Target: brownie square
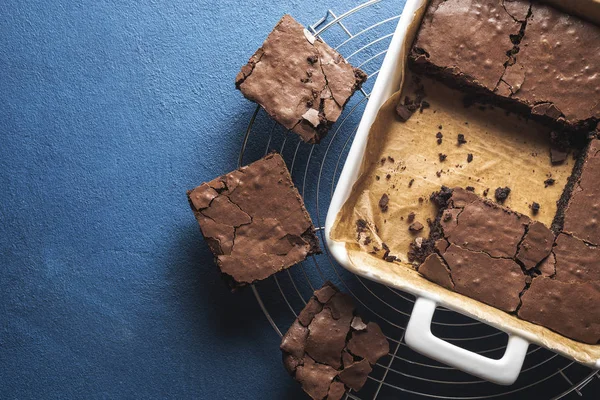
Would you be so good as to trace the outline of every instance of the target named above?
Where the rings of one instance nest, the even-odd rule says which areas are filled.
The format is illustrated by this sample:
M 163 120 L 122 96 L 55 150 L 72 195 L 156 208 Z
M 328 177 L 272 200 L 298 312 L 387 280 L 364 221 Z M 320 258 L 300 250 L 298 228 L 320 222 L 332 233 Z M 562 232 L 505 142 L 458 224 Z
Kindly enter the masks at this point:
M 540 272 L 537 268 L 551 253 L 554 235 L 548 228 L 524 215 L 515 212 L 460 188 L 451 190 L 445 189 L 431 198 L 440 205 L 440 213 L 431 231 L 431 236 L 427 242 L 431 252 L 418 268 L 418 272 L 430 280 L 444 287 L 508 312 L 516 311 L 520 303 L 520 295 L 531 281 L 531 275 Z
M 378 325 L 372 322 L 366 323 L 358 316 L 351 297 L 341 292 L 330 282 L 326 282 L 323 287 L 316 291 L 282 339 L 281 346 L 285 368 L 301 385 L 304 391 L 313 399 L 337 400 L 342 398 L 346 390 L 351 389 L 357 391 L 361 389 L 373 367 L 380 358 L 388 354 L 389 344 Z
M 524 0 L 433 0 L 428 8 L 409 57 L 411 68 L 438 77 L 453 86 L 466 87 L 472 91 L 500 104 L 553 121 L 559 121 L 567 126 L 593 130 L 600 120 L 600 104 L 597 100 L 600 95 L 600 26 L 568 14 L 543 3 Z
M 203 235 L 215 257 L 216 263 L 234 289 L 266 278 L 303 260 L 308 256 L 320 252 L 319 246 L 314 227 L 282 157 L 278 154 L 273 153 L 249 165 L 205 183 L 187 192 L 190 205 L 199 224 Z
M 346 62 L 343 57 L 320 39 L 316 38 L 290 16 L 286 14 L 278 23 L 265 41 L 236 76 L 236 86 L 246 98 L 260 104 L 271 117 L 286 128 L 296 133 L 307 143 L 318 143 L 339 117 L 346 103 L 355 91 L 359 89 L 367 77 L 365 73 Z

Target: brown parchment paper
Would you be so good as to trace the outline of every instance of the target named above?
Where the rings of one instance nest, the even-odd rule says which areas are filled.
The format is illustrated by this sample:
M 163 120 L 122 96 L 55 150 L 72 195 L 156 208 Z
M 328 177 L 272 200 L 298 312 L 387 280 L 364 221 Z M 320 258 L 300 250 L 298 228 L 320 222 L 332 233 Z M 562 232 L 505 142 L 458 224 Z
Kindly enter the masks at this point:
M 473 187 L 480 196 L 489 188 L 487 197 L 493 199 L 495 188 L 509 186 L 512 192 L 504 205 L 550 226 L 557 210 L 556 204 L 572 171 L 575 158 L 569 157 L 563 165 L 551 165 L 549 128 L 501 109 L 475 104 L 465 109 L 462 94 L 426 78 L 421 78 L 430 107 L 415 114 L 405 123 L 396 116 L 395 106 L 406 94 L 414 98 L 414 79 L 402 64 L 405 72 L 401 91 L 392 96 L 380 109 L 371 129 L 359 176 L 331 231 L 331 239 L 345 243 L 354 271 L 400 289 L 433 295 L 452 307 L 473 317 L 519 334 L 528 340 L 592 366 L 600 359 L 600 345 L 588 345 L 568 339 L 548 329 L 527 322 L 482 303 L 445 289 L 424 279 L 408 261 L 407 254 L 410 244 L 418 237 L 428 237 L 427 219 L 435 219 L 436 209 L 428 198 L 443 185 L 450 187 Z M 409 231 L 407 217 L 412 211 L 425 227 L 417 236 Z M 418 12 L 403 49 L 404 55 L 413 38 L 423 13 L 422 9 Z M 389 249 L 389 254 L 397 257 L 399 261 L 389 262 L 382 260 L 385 244 Z M 385 193 L 389 198 L 388 211 L 382 212 L 378 203 Z M 541 207 L 538 215 L 532 215 L 530 207 L 535 200 Z M 463 134 L 468 143 L 458 145 L 457 134 Z M 366 220 L 366 227 L 357 230 L 357 220 Z M 543 182 L 551 176 L 556 184 L 548 186 Z M 437 145 L 437 132 L 443 133 L 442 144 Z M 446 161 L 440 161 L 439 153 L 446 154 Z M 467 163 L 468 153 L 473 155 L 473 162 Z

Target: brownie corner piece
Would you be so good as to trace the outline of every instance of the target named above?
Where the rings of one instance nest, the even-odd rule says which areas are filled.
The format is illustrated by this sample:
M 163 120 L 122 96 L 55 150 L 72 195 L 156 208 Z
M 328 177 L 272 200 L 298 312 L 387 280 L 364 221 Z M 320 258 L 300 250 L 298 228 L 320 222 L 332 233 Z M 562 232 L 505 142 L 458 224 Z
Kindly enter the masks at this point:
M 189 203 L 199 224 L 203 235 L 216 260 L 217 265 L 232 288 L 238 288 L 266 278 L 303 260 L 310 255 L 320 253 L 319 243 L 314 227 L 300 195 L 293 184 L 290 174 L 282 157 L 276 153 L 271 153 L 258 161 L 205 183 L 187 192 Z
M 355 91 L 360 89 L 367 76 L 363 71 L 350 65 L 341 55 L 321 40 L 313 35 L 289 15 L 284 15 L 261 46 L 241 69 L 236 78 L 236 86 L 246 98 L 257 103 L 275 120 L 286 128 L 296 133 L 307 143 L 318 143 L 340 116 L 344 106 Z
M 313 399 L 340 399 L 347 389 L 358 391 L 364 384 L 373 367 L 379 359 L 389 353 L 389 343 L 377 324 L 373 322 L 365 323 L 357 314 L 351 297 L 341 292 L 330 282 L 326 282 L 323 287 L 317 290 L 283 337 L 280 347 L 282 351 L 284 364 L 287 370 L 301 385 L 304 391 Z

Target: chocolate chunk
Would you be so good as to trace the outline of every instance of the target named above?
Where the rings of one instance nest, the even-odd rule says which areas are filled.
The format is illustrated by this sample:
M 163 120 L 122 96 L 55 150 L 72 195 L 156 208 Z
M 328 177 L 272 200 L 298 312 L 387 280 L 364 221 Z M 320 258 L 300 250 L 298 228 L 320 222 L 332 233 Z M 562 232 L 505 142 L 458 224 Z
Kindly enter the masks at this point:
M 446 160 L 447 156 L 447 155 L 440 153 L 439 154 L 439 158 L 440 162 L 442 162 Z
M 419 221 L 413 223 L 409 226 L 409 230 L 412 232 L 417 232 L 421 231 L 424 227 Z
M 523 319 L 549 328 L 563 335 L 578 341 L 594 345 L 600 342 L 600 308 L 592 305 L 600 303 L 600 288 L 598 283 L 582 282 L 564 282 L 544 277 L 536 277 L 530 287 L 522 296 L 522 305 L 517 315 Z
M 495 197 L 496 201 L 503 204 L 508 197 L 511 191 L 510 187 L 506 187 L 502 188 L 500 187 L 495 190 Z
M 322 288 L 316 291 L 305 308 L 283 337 L 281 347 L 284 365 L 288 371 L 301 385 L 304 391 L 313 399 L 340 399 L 347 389 L 360 390 L 377 359 L 389 353 L 389 344 L 377 324 L 372 322 L 365 324 L 357 314 L 354 305 L 350 297 L 342 293 L 330 282 L 326 282 Z
M 407 220 L 407 222 L 411 223 L 414 222 L 415 218 L 415 216 L 416 216 L 414 212 L 410 212 L 408 215 Z
M 367 78 L 365 72 L 351 66 L 343 57 L 319 38 L 315 37 L 289 15 L 285 15 L 278 23 L 258 50 L 236 76 L 236 86 L 246 98 L 259 104 L 274 119 L 286 128 L 298 134 L 307 143 L 318 143 L 341 114 L 343 108 L 348 100 Z
M 386 212 L 388 211 L 388 207 L 389 199 L 388 195 L 384 193 L 380 199 L 378 204 L 381 211 L 385 213 Z
M 526 233 L 521 243 L 516 257 L 525 267 L 528 271 L 533 268 L 550 254 L 554 240 L 554 235 L 551 230 L 541 223 L 533 220 L 529 225 Z
M 536 202 L 533 202 L 531 205 L 531 209 L 534 215 L 538 213 L 540 209 L 540 204 Z
M 320 251 L 314 227 L 297 190 L 294 186 L 284 161 L 279 154 L 271 154 L 253 163 L 202 185 L 187 193 L 190 205 L 199 224 L 203 235 L 215 257 L 216 263 L 233 288 L 238 288 L 259 280 L 264 279 L 281 270 L 289 267 Z
M 402 122 L 406 122 L 412 115 L 414 111 L 411 111 L 408 107 L 403 104 L 399 103 L 396 107 L 396 112 L 399 118 Z
M 473 154 L 469 153 L 467 156 L 467 162 L 470 163 L 473 161 Z
M 470 192 L 474 192 L 475 190 L 476 189 L 472 186 L 468 186 L 464 189 Z
M 555 184 L 555 179 L 551 178 L 549 178 L 544 181 L 544 185 L 547 189 L 548 186 L 551 186 Z
M 464 134 L 458 134 L 458 136 L 457 141 L 459 146 L 463 144 L 467 143 L 467 142 L 465 138 Z

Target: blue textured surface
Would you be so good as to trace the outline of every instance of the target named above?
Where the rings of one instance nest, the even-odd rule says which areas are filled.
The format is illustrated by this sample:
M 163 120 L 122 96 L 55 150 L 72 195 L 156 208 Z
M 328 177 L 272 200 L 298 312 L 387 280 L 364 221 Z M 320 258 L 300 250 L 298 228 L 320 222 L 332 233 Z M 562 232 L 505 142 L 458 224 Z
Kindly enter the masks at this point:
M 304 23 L 314 22 L 329 8 L 342 12 L 361 2 L 357 0 L 230 1 L 64 1 L 3 0 L 0 4 L 0 318 L 0 398 L 156 398 L 257 399 L 302 398 L 300 391 L 281 366 L 278 339 L 249 291 L 232 295 L 221 281 L 185 199 L 185 190 L 236 167 L 242 134 L 255 107 L 234 90 L 233 77 L 285 11 Z

